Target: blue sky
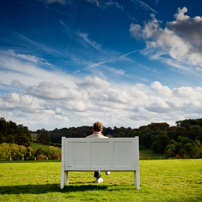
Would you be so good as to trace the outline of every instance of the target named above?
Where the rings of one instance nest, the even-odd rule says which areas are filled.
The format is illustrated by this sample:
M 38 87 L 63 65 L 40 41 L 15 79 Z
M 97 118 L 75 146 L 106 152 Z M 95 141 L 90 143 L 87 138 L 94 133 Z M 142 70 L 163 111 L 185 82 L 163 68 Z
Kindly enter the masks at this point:
M 59 0 L 9 0 L 0 2 L 0 116 L 26 126 L 33 130 L 44 128 L 49 130 L 57 128 L 87 125 L 91 125 L 96 121 L 101 121 L 105 127 L 121 126 L 134 128 L 154 122 L 165 122 L 175 126 L 175 121 L 194 118 L 201 118 L 202 108 L 202 21 L 201 2 L 197 0 L 143 0 Z

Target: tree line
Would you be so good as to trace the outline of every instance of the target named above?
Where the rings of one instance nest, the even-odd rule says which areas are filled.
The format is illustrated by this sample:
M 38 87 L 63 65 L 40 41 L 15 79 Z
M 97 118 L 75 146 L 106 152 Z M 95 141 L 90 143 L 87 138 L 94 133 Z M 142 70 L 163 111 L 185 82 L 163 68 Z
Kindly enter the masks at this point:
M 103 134 L 109 137 L 132 137 L 139 136 L 139 140 L 141 145 L 148 149 L 152 149 L 154 152 L 159 153 L 165 154 L 165 158 L 202 158 L 202 119 L 186 119 L 188 120 L 176 121 L 176 126 L 170 126 L 166 123 L 152 123 L 145 126 L 142 126 L 137 129 L 126 128 L 122 127 L 118 128 L 104 127 L 103 130 Z M 50 138 L 52 143 L 61 144 L 61 137 L 65 136 L 70 138 L 83 137 L 92 134 L 92 126 L 83 126 L 81 127 L 76 127 L 57 129 L 57 128 L 49 132 Z
M 48 149 L 44 149 L 40 148 L 36 150 L 35 150 L 30 146 L 33 141 L 31 134 L 28 128 L 28 127 L 22 125 L 22 124 L 18 125 L 14 122 L 10 121 L 6 121 L 2 116 L 0 119 L 0 160 L 31 160 L 35 159 L 37 160 L 56 159 L 60 159 L 61 155 L 61 149 L 57 147 L 51 146 L 48 147 Z M 37 142 L 44 144 L 49 145 L 51 144 L 50 140 L 50 136 L 48 132 L 44 129 L 38 131 L 37 140 Z
M 28 127 L 21 125 L 23 124 L 17 125 L 15 122 L 11 121 L 7 121 L 2 117 L 0 117 L 0 143 L 14 143 L 18 145 L 25 145 L 23 146 L 28 147 L 30 146 L 32 141 L 32 137 L 28 128 Z
M 166 123 L 152 123 L 146 126 L 142 126 L 133 133 L 138 136 L 140 140 L 140 144 L 141 144 L 147 148 L 152 150 L 157 153 L 164 153 L 166 158 L 202 158 L 202 119 L 187 119 L 189 120 L 177 121 L 175 126 L 170 126 Z
M 188 120 L 176 121 L 176 126 L 170 126 L 166 123 L 152 123 L 145 126 L 142 126 L 137 129 L 118 127 L 110 128 L 112 127 L 103 127 L 103 134 L 109 137 L 132 137 L 139 136 L 140 144 L 147 148 L 152 150 L 157 153 L 164 153 L 167 158 L 202 158 L 202 119 L 186 119 Z M 56 129 L 49 131 L 43 129 L 36 131 L 37 135 L 37 142 L 42 144 L 58 146 L 61 145 L 61 137 L 78 138 L 78 137 L 83 138 L 91 134 L 92 134 L 92 126 L 82 126 L 80 127 L 72 127 L 68 128 Z M 7 122 L 4 118 L 0 118 L 0 143 L 14 143 L 18 145 L 23 145 L 27 147 L 31 145 L 32 139 L 30 132 L 26 126 L 20 125 L 16 125 L 16 123 L 9 121 Z

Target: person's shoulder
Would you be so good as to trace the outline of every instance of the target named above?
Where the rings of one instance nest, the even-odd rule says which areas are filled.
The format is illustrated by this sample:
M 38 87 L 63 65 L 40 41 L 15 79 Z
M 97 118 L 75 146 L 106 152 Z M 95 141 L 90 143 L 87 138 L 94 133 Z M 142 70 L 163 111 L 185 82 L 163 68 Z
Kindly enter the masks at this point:
M 99 135 L 98 133 L 99 138 L 109 138 L 105 136 L 104 136 L 101 132 Z
M 86 138 L 91 138 L 93 135 L 94 134 L 86 136 Z

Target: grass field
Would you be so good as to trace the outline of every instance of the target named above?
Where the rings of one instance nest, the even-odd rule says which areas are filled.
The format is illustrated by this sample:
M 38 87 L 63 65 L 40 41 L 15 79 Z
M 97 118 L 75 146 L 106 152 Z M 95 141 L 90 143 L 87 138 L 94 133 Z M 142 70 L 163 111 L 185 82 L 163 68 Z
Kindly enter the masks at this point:
M 0 162 L 0 201 L 173 201 L 179 201 L 183 202 L 192 201 L 202 201 L 202 159 L 195 160 L 191 159 L 181 160 L 140 160 L 140 190 L 137 190 L 133 182 L 133 172 L 113 172 L 109 175 L 102 174 L 104 182 L 100 184 L 94 184 L 93 172 L 69 172 L 69 186 L 65 186 L 64 190 L 60 190 L 60 179 L 61 163 L 58 161 L 46 161 L 8 162 Z
M 152 150 L 150 149 L 146 149 L 144 146 L 140 145 L 140 158 L 143 159 L 165 159 L 165 154 L 162 154 L 156 153 Z
M 49 146 L 50 145 L 44 145 L 37 143 L 32 143 L 31 146 L 34 150 L 36 150 L 40 148 L 42 148 L 44 150 L 48 150 Z

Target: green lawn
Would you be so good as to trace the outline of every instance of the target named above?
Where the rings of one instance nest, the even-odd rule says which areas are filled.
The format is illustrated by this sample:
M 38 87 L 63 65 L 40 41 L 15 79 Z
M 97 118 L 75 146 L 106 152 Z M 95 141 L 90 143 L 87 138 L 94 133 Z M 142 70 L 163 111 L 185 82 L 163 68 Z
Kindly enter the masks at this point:
M 32 143 L 31 146 L 34 150 L 36 150 L 40 148 L 42 148 L 44 150 L 48 150 L 49 146 L 50 145 L 44 145 L 37 143 Z
M 165 159 L 165 154 L 162 154 L 156 153 L 152 150 L 150 149 L 146 149 L 144 146 L 140 145 L 140 158 L 143 159 Z
M 4 162 L 0 162 L 0 201 L 82 201 L 164 201 L 179 201 L 183 202 L 192 201 L 202 201 L 202 159 L 195 160 L 191 159 L 184 159 L 180 160 L 140 160 L 140 190 L 137 190 L 133 182 L 133 172 L 113 172 L 109 175 L 102 174 L 104 182 L 100 184 L 94 184 L 93 172 L 69 172 L 69 180 L 70 184 L 60 191 L 60 181 L 61 163 L 58 161 L 46 161 Z

